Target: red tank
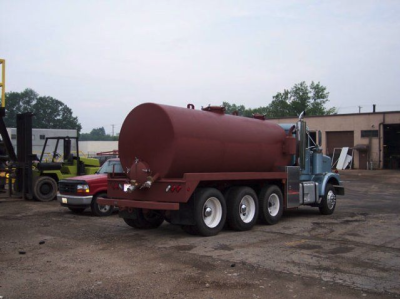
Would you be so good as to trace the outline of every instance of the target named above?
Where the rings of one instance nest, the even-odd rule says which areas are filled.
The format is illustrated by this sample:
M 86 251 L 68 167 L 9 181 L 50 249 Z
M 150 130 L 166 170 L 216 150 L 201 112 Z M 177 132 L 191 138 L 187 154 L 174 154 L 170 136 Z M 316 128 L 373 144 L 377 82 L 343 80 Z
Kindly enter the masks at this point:
M 225 115 L 222 111 L 218 112 L 205 111 L 148 103 L 135 107 L 127 116 L 122 126 L 119 138 L 119 153 L 121 163 L 125 171 L 129 172 L 130 179 L 138 179 L 137 175 L 158 174 L 160 178 L 182 178 L 184 173 L 242 172 L 263 172 L 276 171 L 279 166 L 289 165 L 292 155 L 284 152 L 286 136 L 285 131 L 277 124 L 262 120 L 230 115 Z M 140 169 L 134 172 L 135 166 L 140 164 Z

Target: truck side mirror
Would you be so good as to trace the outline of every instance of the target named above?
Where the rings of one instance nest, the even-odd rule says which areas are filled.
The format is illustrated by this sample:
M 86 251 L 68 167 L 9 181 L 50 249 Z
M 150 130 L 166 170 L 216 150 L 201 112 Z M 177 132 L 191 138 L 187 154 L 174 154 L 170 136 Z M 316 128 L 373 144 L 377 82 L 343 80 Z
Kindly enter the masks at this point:
M 317 133 L 318 135 L 318 141 L 317 142 L 319 147 L 322 147 L 322 133 L 319 129 Z

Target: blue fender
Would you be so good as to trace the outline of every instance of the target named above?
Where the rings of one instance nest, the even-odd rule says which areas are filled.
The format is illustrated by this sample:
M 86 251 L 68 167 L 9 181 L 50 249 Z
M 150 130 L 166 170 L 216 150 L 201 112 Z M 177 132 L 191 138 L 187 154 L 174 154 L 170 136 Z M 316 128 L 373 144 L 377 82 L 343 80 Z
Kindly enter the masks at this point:
M 332 184 L 333 185 L 342 185 L 340 179 L 339 175 L 335 173 L 324 173 L 326 174 L 316 175 L 313 180 L 314 181 L 318 183 L 318 192 L 320 196 L 324 196 L 326 187 L 328 183 Z

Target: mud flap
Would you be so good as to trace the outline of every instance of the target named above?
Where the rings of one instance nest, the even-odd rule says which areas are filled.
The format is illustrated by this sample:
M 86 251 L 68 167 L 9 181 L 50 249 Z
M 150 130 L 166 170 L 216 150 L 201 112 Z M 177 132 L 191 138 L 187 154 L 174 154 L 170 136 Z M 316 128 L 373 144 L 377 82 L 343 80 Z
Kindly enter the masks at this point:
M 194 218 L 194 199 L 193 197 L 186 203 L 181 203 L 180 206 L 179 210 L 173 211 L 170 212 L 171 218 L 170 220 L 171 224 L 184 225 L 194 225 L 196 224 Z

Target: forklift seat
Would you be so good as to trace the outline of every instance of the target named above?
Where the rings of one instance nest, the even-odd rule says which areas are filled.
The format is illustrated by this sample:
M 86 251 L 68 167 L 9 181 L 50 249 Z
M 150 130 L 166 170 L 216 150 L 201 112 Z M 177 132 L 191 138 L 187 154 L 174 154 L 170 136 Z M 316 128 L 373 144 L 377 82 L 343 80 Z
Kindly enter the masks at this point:
M 73 165 L 74 157 L 74 156 L 75 155 L 72 154 L 68 155 L 68 157 L 66 163 L 70 165 Z

